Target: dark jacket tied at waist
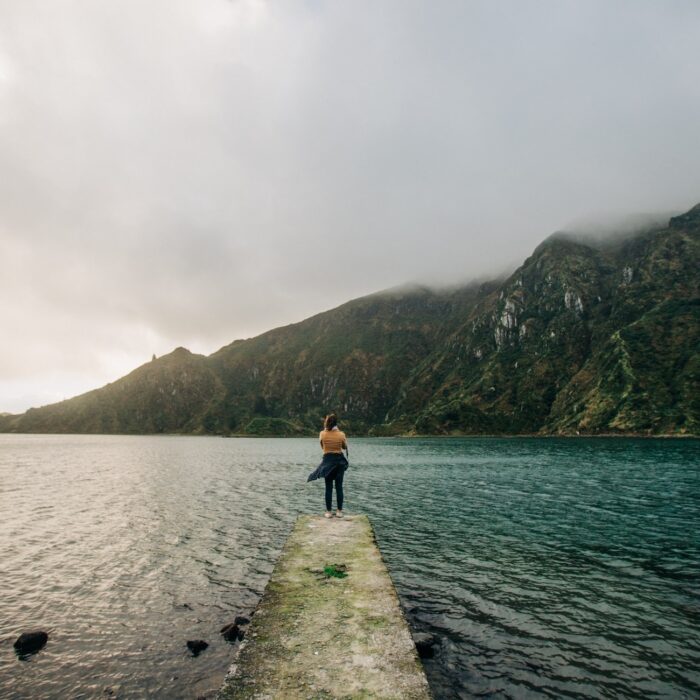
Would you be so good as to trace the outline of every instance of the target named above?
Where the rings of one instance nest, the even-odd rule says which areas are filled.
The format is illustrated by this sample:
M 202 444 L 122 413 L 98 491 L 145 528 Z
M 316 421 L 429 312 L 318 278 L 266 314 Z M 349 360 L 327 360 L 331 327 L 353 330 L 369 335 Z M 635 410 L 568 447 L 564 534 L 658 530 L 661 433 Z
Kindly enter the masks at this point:
M 307 481 L 312 481 L 320 478 L 324 478 L 333 474 L 337 468 L 344 472 L 349 466 L 348 460 L 346 458 L 342 453 L 326 453 L 318 467 L 308 476 Z

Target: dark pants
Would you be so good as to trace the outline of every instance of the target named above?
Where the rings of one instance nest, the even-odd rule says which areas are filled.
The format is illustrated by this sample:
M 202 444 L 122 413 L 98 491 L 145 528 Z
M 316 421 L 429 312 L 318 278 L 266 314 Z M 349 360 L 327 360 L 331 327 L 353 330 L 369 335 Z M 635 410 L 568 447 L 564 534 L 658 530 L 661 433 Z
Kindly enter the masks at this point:
M 332 507 L 332 501 L 333 483 L 335 482 L 337 509 L 342 511 L 343 501 L 343 484 L 344 470 L 337 466 L 329 475 L 325 477 L 325 494 L 326 510 L 330 511 Z

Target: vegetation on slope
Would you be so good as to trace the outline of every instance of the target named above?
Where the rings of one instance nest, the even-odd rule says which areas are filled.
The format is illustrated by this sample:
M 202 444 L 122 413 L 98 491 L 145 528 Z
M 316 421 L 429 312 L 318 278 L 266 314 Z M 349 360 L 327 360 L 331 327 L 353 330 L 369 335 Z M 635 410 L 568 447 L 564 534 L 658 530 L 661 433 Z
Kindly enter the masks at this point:
M 245 341 L 236 341 L 206 358 L 181 348 L 98 390 L 17 416 L 0 415 L 0 431 L 124 433 L 189 433 L 275 435 L 308 434 L 318 429 L 320 417 L 332 409 L 341 414 L 345 428 L 353 434 L 594 434 L 603 433 L 700 434 L 700 288 L 700 205 L 661 228 L 604 245 L 561 234 L 550 237 L 506 280 L 442 291 L 419 288 L 398 289 L 351 301 L 338 308 Z

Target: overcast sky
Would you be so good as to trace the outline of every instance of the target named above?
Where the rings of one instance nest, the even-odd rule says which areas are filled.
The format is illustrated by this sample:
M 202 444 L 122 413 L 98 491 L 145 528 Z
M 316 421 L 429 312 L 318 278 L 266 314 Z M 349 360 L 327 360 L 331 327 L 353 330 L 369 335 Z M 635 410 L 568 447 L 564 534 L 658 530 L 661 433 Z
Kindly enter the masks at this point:
M 685 210 L 700 200 L 700 3 L 696 0 L 369 1 L 159 0 L 0 0 L 0 411 L 18 412 L 96 387 L 179 345 L 208 354 L 225 344 L 310 315 L 366 293 L 410 281 L 449 282 L 484 276 L 520 262 L 546 235 L 580 220 L 623 213 Z

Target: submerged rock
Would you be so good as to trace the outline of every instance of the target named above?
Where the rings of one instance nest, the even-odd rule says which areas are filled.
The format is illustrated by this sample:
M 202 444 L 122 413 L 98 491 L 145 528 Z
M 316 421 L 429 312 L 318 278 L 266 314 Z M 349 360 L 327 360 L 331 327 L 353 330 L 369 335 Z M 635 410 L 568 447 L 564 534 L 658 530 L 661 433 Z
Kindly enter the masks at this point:
M 435 654 L 434 646 L 437 644 L 438 640 L 434 635 L 427 633 L 414 633 L 413 637 L 419 657 L 422 659 L 433 658 Z
M 233 642 L 237 640 L 243 640 L 244 636 L 244 632 L 239 627 L 247 625 L 250 623 L 250 619 L 247 617 L 239 615 L 234 618 L 234 621 L 223 626 L 220 631 L 226 641 Z
M 240 631 L 238 625 L 234 623 L 230 623 L 221 628 L 220 632 L 226 641 L 232 642 L 237 640 L 239 636 Z
M 45 646 L 48 640 L 48 633 L 41 630 L 33 630 L 35 631 L 26 632 L 21 634 L 14 643 L 14 647 L 17 652 L 21 654 L 27 654 L 36 652 Z
M 193 655 L 193 656 L 197 656 L 209 646 L 207 642 L 203 640 L 189 640 L 185 643 L 187 647 Z
M 235 622 L 224 626 L 220 631 L 226 641 L 233 642 L 237 641 L 242 641 L 244 637 L 244 632 Z

